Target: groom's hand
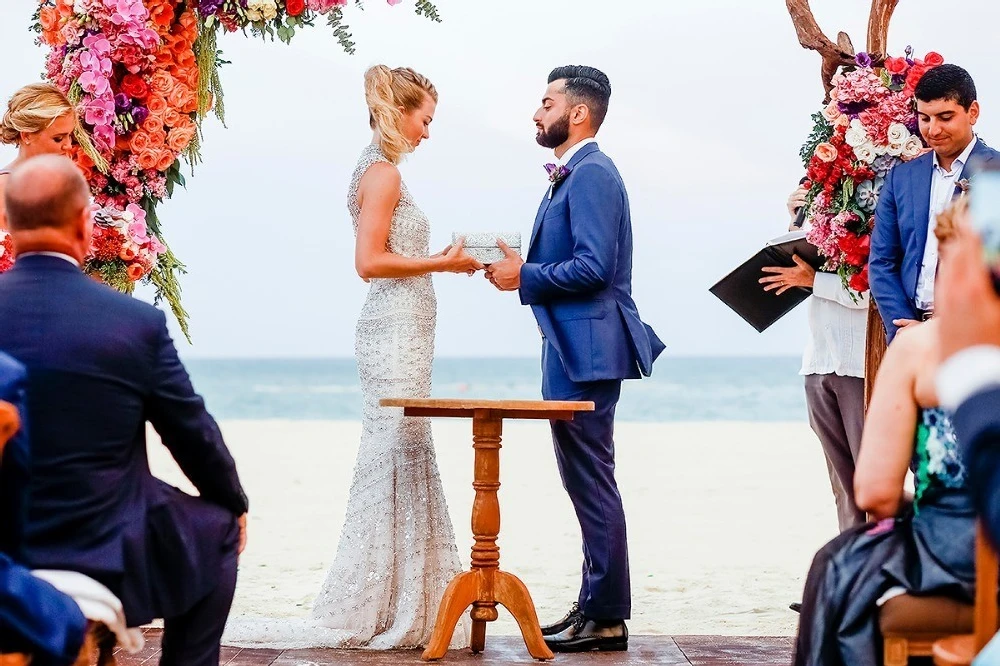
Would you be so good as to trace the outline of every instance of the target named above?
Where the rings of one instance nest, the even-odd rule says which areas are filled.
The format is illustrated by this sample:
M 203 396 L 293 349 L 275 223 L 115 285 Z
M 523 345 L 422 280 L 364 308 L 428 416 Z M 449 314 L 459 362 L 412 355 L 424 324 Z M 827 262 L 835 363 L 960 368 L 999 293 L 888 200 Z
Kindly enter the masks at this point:
M 485 275 L 488 280 L 501 291 L 513 291 L 518 289 L 520 285 L 520 270 L 525 261 L 503 241 L 498 239 L 497 244 L 506 257 L 502 260 L 487 266 L 485 270 Z

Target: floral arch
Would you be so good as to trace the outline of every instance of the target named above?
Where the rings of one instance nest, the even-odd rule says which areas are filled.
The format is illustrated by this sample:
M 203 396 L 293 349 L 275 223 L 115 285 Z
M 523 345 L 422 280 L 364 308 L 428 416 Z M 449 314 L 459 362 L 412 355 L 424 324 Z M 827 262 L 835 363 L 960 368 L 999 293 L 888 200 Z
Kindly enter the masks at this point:
M 184 185 L 181 160 L 192 167 L 200 161 L 201 123 L 212 112 L 224 123 L 225 113 L 219 67 L 224 64 L 217 46 L 219 32 L 234 32 L 289 43 L 299 30 L 324 22 L 346 52 L 354 53 L 354 44 L 343 13 L 350 0 L 40 0 L 32 25 L 40 43 L 49 48 L 44 76 L 67 94 L 79 111 L 81 121 L 75 136 L 74 159 L 87 176 L 98 210 L 87 272 L 121 291 L 132 292 L 136 281 L 149 281 L 156 287 L 157 300 L 167 300 L 185 335 L 189 335 L 186 313 L 181 304 L 178 277 L 185 267 L 167 246 L 155 208 L 172 195 L 175 185 Z M 415 13 L 434 21 L 440 20 L 435 6 L 428 0 L 414 0 Z M 364 0 L 354 0 L 353 9 L 362 10 Z M 392 6 L 404 0 L 386 0 Z

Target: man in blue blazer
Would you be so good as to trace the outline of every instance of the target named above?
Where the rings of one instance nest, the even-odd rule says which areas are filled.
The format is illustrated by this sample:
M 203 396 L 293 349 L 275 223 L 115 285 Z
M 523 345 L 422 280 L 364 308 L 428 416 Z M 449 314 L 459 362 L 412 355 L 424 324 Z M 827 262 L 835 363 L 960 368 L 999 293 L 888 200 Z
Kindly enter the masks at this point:
M 0 653 L 24 653 L 32 655 L 32 664 L 39 666 L 67 666 L 75 662 L 84 639 L 86 621 L 79 608 L 72 599 L 31 574 L 26 568 L 16 563 L 12 556 L 20 551 L 27 497 L 28 447 L 25 394 L 27 373 L 23 365 L 0 351 L 0 400 L 11 404 L 17 409 L 20 419 L 20 429 L 6 445 L 0 467 L 0 583 Z
M 615 476 L 613 425 L 622 380 L 648 376 L 664 345 L 641 319 L 631 295 L 632 233 L 628 198 L 623 182 L 613 162 L 599 148 L 594 139 L 606 115 L 611 92 L 608 77 L 592 67 L 570 66 L 554 69 L 540 109 L 535 114 L 538 144 L 554 150 L 559 164 L 546 165 L 551 182 L 536 216 L 526 262 L 501 243 L 507 258 L 488 267 L 485 276 L 501 290 L 519 289 L 522 303 L 531 306 L 542 335 L 543 398 L 553 400 L 594 401 L 595 412 L 578 414 L 573 421 L 553 421 L 551 425 L 558 466 L 581 526 L 584 554 L 583 577 L 579 598 L 565 618 L 543 629 L 548 644 L 554 651 L 626 650 L 629 635 L 624 621 L 630 617 L 631 607 L 625 516 Z
M 897 165 L 887 175 L 879 197 L 871 243 L 869 267 L 871 293 L 877 305 L 890 342 L 898 329 L 928 318 L 934 310 L 934 289 L 938 255 L 936 237 L 932 232 L 936 217 L 962 188 L 962 182 L 970 177 L 977 165 L 995 159 L 999 153 L 978 140 L 973 130 L 980 113 L 975 84 L 967 71 L 957 65 L 945 64 L 929 70 L 918 83 L 915 92 L 920 132 L 931 152 L 909 162 Z
M 14 268 L 0 276 L 0 348 L 25 365 L 28 372 L 27 414 L 31 429 L 29 504 L 23 551 L 29 567 L 78 571 L 101 582 L 121 599 L 130 627 L 164 618 L 161 664 L 172 666 L 215 666 L 219 663 L 220 641 L 235 589 L 237 556 L 244 543 L 247 500 L 220 431 L 191 384 L 168 333 L 164 313 L 150 305 L 117 292 L 85 275 L 80 267 L 89 247 L 91 222 L 88 187 L 73 163 L 64 157 L 41 156 L 24 163 L 9 177 L 5 195 L 7 219 L 18 253 Z M 145 432 L 148 421 L 201 495 L 194 498 L 154 478 L 148 467 Z

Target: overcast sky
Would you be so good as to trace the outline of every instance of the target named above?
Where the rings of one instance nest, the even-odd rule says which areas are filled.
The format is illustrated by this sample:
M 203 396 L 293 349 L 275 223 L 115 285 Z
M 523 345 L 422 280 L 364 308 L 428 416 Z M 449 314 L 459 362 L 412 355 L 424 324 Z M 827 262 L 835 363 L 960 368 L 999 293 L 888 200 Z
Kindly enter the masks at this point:
M 631 199 L 635 244 L 634 294 L 643 318 L 655 328 L 673 355 L 799 354 L 806 323 L 804 306 L 759 335 L 707 292 L 710 285 L 787 227 L 784 201 L 803 171 L 797 155 L 822 96 L 818 55 L 799 48 L 782 0 L 701 0 L 697 2 L 564 0 L 509 0 L 503 4 L 438 0 L 442 25 L 413 16 L 411 0 L 393 8 L 368 0 L 368 11 L 347 11 L 358 47 L 356 56 L 345 55 L 324 24 L 299 35 L 290 47 L 229 34 L 222 41 L 228 129 L 213 119 L 207 122 L 203 164 L 161 212 L 169 243 L 191 272 L 183 278 L 184 302 L 191 315 L 194 346 L 178 343 L 186 357 L 352 356 L 354 325 L 367 289 L 353 270 L 353 235 L 345 205 L 347 184 L 358 156 L 370 139 L 361 75 L 370 64 L 409 65 L 430 77 L 441 94 L 431 139 L 402 165 L 403 178 L 432 223 L 432 250 L 446 245 L 453 231 L 520 231 L 526 240 L 547 182 L 542 166 L 552 155 L 535 144 L 532 120 L 551 68 L 564 64 L 589 64 L 605 70 L 613 85 L 612 107 L 598 141 L 622 171 Z M 1000 65 L 994 48 L 1000 8 L 991 0 L 901 0 L 890 33 L 890 50 L 896 54 L 912 43 L 920 55 L 931 49 L 968 68 L 978 83 L 984 111 L 979 131 L 988 143 L 1000 132 Z M 440 356 L 532 356 L 538 353 L 538 336 L 531 313 L 511 294 L 499 294 L 480 277 L 441 275 L 434 278 L 439 300 L 437 350 Z M 7 2 L 0 23 L 2 98 L 41 75 L 44 56 L 28 29 L 32 2 Z M 842 28 L 863 48 L 869 1 L 813 0 L 815 16 L 831 38 Z M 14 155 L 4 148 L 0 164 Z

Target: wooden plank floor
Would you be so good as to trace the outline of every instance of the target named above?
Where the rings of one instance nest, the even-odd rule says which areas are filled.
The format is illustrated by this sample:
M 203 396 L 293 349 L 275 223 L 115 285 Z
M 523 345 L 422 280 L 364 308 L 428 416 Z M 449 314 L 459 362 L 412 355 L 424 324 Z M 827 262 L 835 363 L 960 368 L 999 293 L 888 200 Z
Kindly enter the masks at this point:
M 632 636 L 628 652 L 572 654 L 557 655 L 553 664 L 581 664 L 599 666 L 785 666 L 790 665 L 793 639 L 789 637 L 659 636 Z M 402 664 L 422 664 L 419 651 L 307 650 L 284 651 L 231 648 L 223 648 L 221 666 L 384 666 Z M 487 637 L 486 651 L 480 655 L 473 655 L 467 650 L 450 652 L 442 664 L 475 664 L 479 666 L 498 666 L 536 664 L 526 652 L 522 640 L 515 636 Z M 146 646 L 141 653 L 132 656 L 119 651 L 117 655 L 119 666 L 155 666 L 159 660 L 160 629 L 146 630 Z

